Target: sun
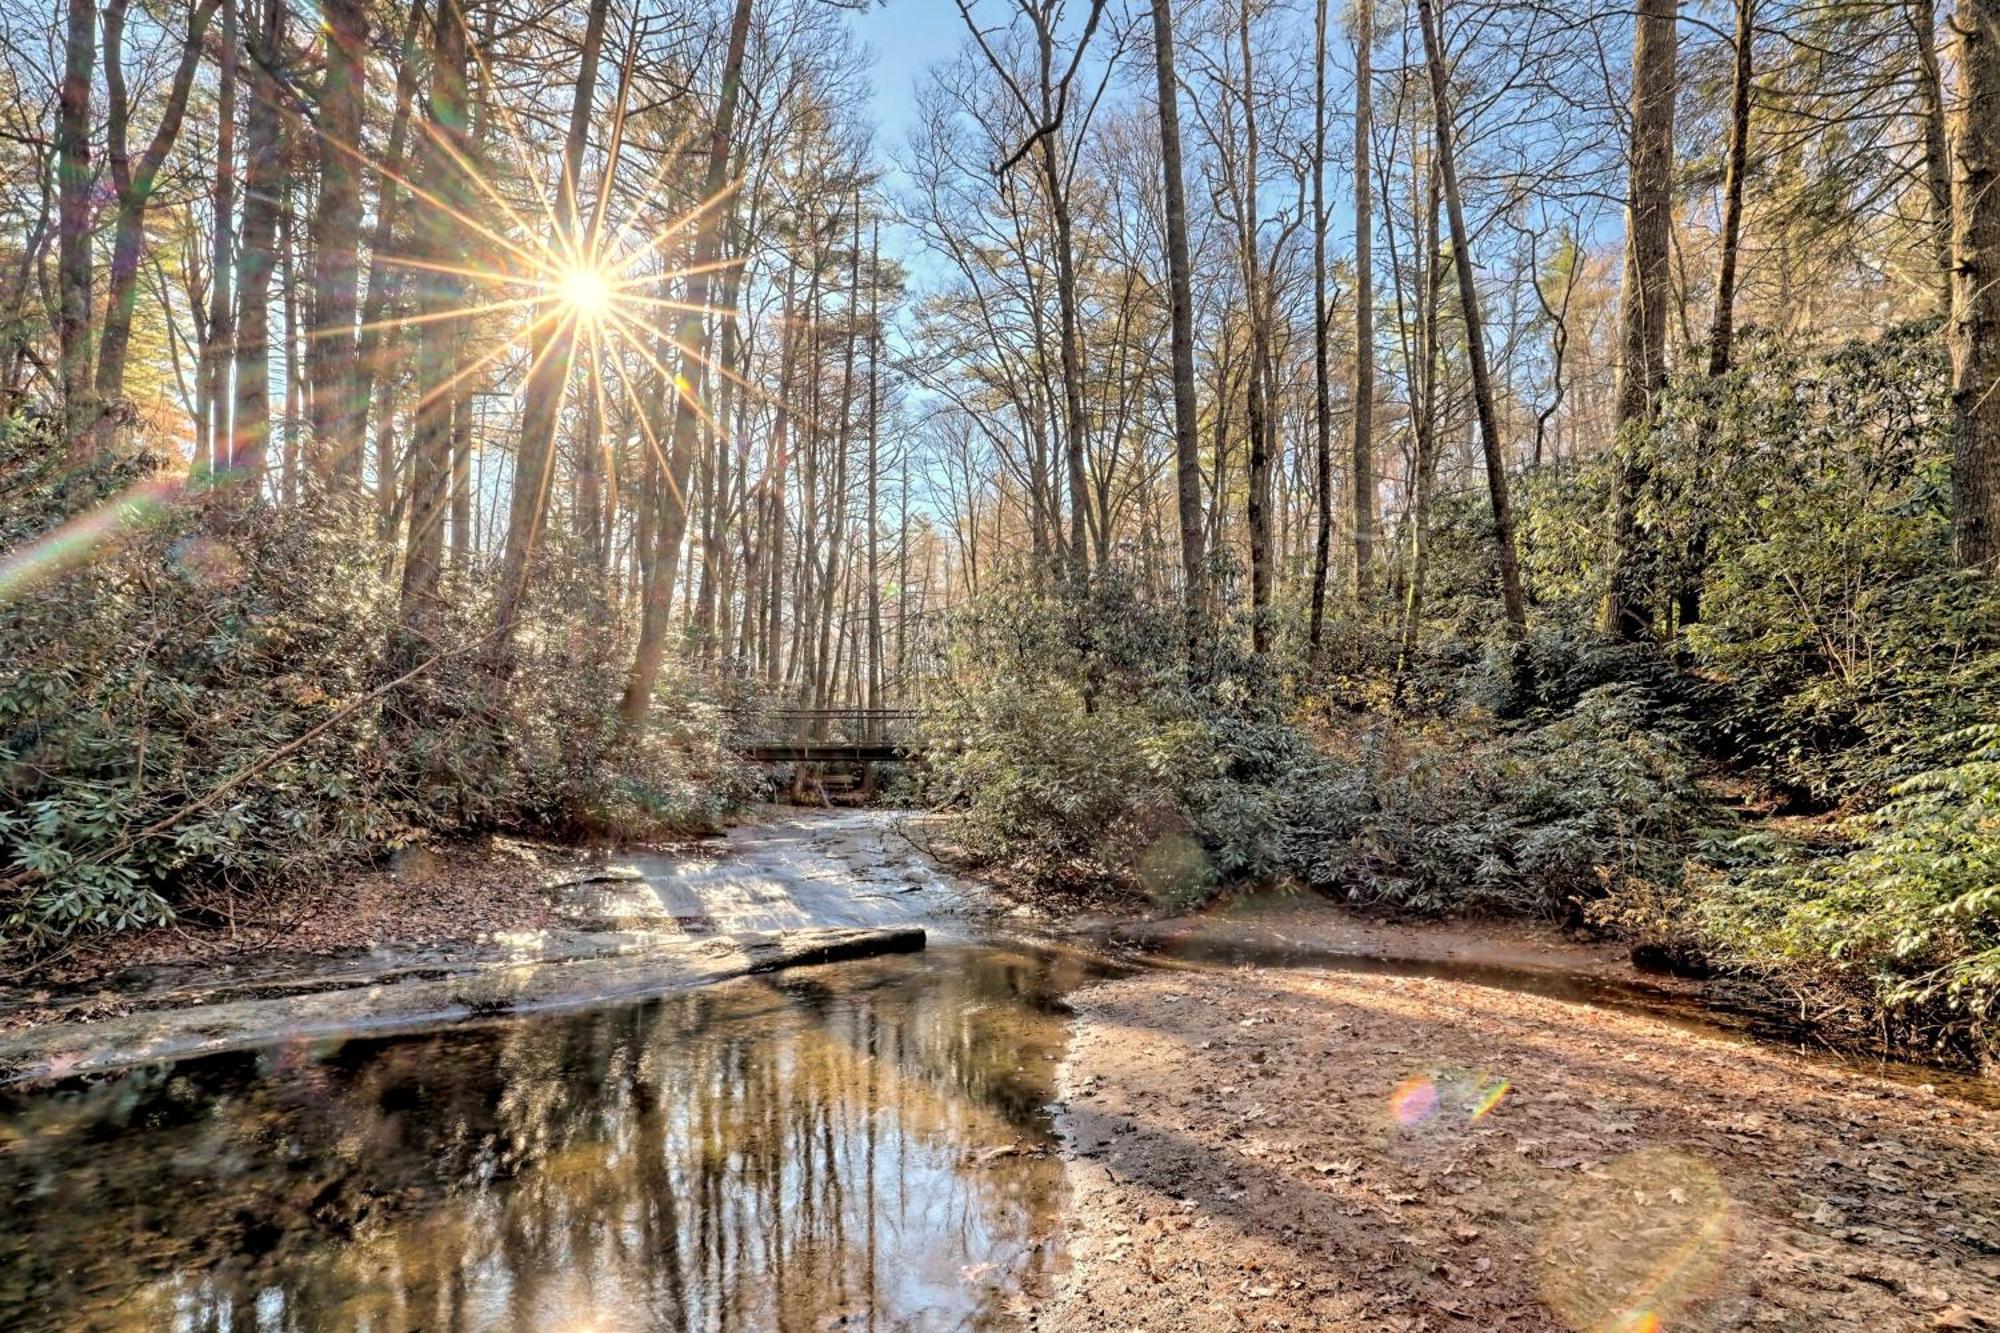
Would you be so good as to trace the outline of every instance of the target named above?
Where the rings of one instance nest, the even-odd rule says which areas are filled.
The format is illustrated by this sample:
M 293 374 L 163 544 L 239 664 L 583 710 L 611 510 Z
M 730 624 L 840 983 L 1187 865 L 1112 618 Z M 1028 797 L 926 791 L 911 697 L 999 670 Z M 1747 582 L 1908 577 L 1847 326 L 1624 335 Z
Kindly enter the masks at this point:
M 566 266 L 551 285 L 555 295 L 569 311 L 582 320 L 594 322 L 604 319 L 609 313 L 615 300 L 613 281 L 601 267 L 586 263 Z

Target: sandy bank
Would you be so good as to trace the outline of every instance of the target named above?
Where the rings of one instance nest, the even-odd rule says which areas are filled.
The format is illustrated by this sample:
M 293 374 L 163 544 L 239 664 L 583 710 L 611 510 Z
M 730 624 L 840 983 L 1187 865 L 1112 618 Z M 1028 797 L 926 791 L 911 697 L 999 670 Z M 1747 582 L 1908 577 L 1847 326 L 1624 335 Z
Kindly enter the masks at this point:
M 1077 1033 L 1065 1065 L 1060 1123 L 1072 1164 L 1071 1275 L 1039 1323 L 1050 1330 L 1380 1329 L 1927 1329 L 2000 1327 L 2000 1112 L 1921 1084 L 1626 1012 L 1436 977 L 1267 969 L 1188 969 L 1154 970 L 1089 988 L 1077 996 Z

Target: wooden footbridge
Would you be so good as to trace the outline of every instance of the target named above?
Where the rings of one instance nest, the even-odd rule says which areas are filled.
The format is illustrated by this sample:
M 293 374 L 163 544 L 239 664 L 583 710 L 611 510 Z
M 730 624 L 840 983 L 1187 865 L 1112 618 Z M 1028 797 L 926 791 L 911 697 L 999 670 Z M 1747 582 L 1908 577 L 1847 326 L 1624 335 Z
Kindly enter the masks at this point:
M 740 756 L 757 762 L 790 763 L 875 763 L 921 758 L 920 723 L 924 715 L 912 709 L 812 708 L 776 710 L 746 720 L 735 749 Z

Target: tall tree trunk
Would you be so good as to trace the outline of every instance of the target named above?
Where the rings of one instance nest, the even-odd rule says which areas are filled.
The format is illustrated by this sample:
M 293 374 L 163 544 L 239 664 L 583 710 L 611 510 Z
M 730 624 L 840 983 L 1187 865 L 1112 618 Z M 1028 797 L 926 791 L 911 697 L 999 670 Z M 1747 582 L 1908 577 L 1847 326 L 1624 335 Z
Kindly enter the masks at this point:
M 1906 11 L 1918 60 L 1917 82 L 1924 148 L 1924 164 L 1930 225 L 1934 240 L 1934 261 L 1940 311 L 1949 312 L 1952 299 L 1952 165 L 1947 133 L 1942 73 L 1937 50 L 1937 16 L 1935 0 L 1908 0 Z
M 56 325 L 66 447 L 73 459 L 87 457 L 94 449 L 94 430 L 98 413 L 92 372 L 93 346 L 91 335 L 93 276 L 91 197 L 94 181 L 91 139 L 92 78 L 96 61 L 96 12 L 93 0 L 68 0 L 63 76 L 59 85 L 56 141 L 58 184 L 58 256 Z
M 1952 365 L 1952 393 L 1957 427 L 1954 474 L 1955 528 L 1959 559 L 1965 566 L 1991 572 L 2000 560 L 2000 186 L 1995 183 L 2000 168 L 2000 94 L 2000 0 L 1960 0 L 1955 23 L 1958 44 L 1959 108 L 1953 155 L 1953 297 L 1949 336 Z
M 587 354 L 583 368 L 584 435 L 578 446 L 576 522 L 586 567 L 600 580 L 605 576 L 610 537 L 606 516 L 604 450 L 604 426 L 601 408 L 604 381 L 595 354 Z
M 302 324 L 297 303 L 296 193 L 302 183 L 290 155 L 297 138 L 299 120 L 288 116 L 282 138 L 285 160 L 279 196 L 276 273 L 281 301 L 281 327 L 283 410 L 280 427 L 282 436 L 282 500 L 288 506 L 297 500 L 303 468 L 300 450 L 305 408 L 302 384 L 299 339 Z
M 1734 307 L 1748 149 L 1753 69 L 1755 0 L 1737 0 L 1730 119 L 1724 182 L 1724 201 L 1717 286 L 1705 373 L 1716 381 L 1729 372 L 1733 358 Z M 1688 541 L 1688 568 L 1683 571 L 1676 597 L 1676 633 L 1701 619 L 1702 588 L 1710 537 L 1706 518 L 1698 514 Z M 1719 423 L 1712 412 L 1703 424 L 1703 435 L 1712 441 Z
M 765 563 L 769 597 L 765 612 L 765 685 L 774 693 L 782 676 L 783 635 L 782 608 L 786 552 L 786 492 L 791 430 L 791 393 L 800 339 L 795 316 L 795 269 L 787 267 L 779 324 L 781 344 L 778 396 L 770 446 L 772 458 L 769 470 L 771 527 Z
M 868 365 L 868 432 L 866 493 L 867 575 L 867 648 L 868 664 L 866 706 L 871 709 L 881 708 L 884 682 L 882 666 L 883 644 L 881 613 L 878 528 L 879 514 L 880 355 L 881 347 L 879 225 L 875 225 L 871 236 Z
M 1163 168 L 1170 299 L 1171 353 L 1176 453 L 1176 482 L 1184 594 L 1191 614 L 1202 601 L 1203 529 L 1191 285 L 1192 279 L 1173 44 L 1171 0 L 1152 0 L 1151 6 Z
M 1650 634 L 1652 615 L 1643 583 L 1644 537 L 1637 518 L 1640 495 L 1650 478 L 1639 433 L 1650 428 L 1658 395 L 1665 382 L 1668 302 L 1671 298 L 1671 239 L 1678 0 L 1639 0 L 1633 55 L 1632 119 L 1624 275 L 1621 303 L 1621 346 L 1616 405 L 1618 461 L 1613 471 L 1611 572 L 1601 619 L 1606 632 L 1629 640 Z
M 235 126 L 240 43 L 237 0 L 224 0 L 218 75 L 216 155 L 212 196 L 211 273 L 207 338 L 202 355 L 210 417 L 202 424 L 194 462 L 196 475 L 221 473 L 228 468 L 231 410 L 229 375 L 234 356 L 233 223 L 235 204 Z
M 1327 218 L 1325 196 L 1327 96 L 1326 57 L 1329 0 L 1317 0 L 1315 11 L 1315 84 L 1312 200 L 1314 252 L 1314 410 L 1316 518 L 1309 628 L 1309 658 L 1314 667 L 1320 663 L 1323 646 L 1324 612 L 1332 539 L 1331 399 L 1327 265 Z M 1366 163 L 1367 87 L 1366 66 L 1357 64 L 1357 205 L 1369 193 Z M 1371 0 L 1358 0 L 1357 15 L 1368 13 Z
M 1356 292 L 1353 424 L 1353 506 L 1356 603 L 1365 607 L 1372 593 L 1375 532 L 1378 526 L 1376 485 L 1373 456 L 1373 413 L 1375 386 L 1372 250 L 1373 243 L 1372 190 L 1370 182 L 1373 0 L 1357 0 L 1355 15 L 1356 104 L 1355 117 L 1355 235 Z
M 473 418 L 474 399 L 470 393 L 453 394 L 450 444 L 449 509 L 449 568 L 454 577 L 462 580 L 471 572 L 476 534 L 475 527 L 476 511 L 472 484 Z M 467 341 L 462 335 L 453 358 L 460 367 L 468 363 Z
M 101 403 L 114 400 L 123 394 L 140 268 L 145 244 L 144 222 L 158 176 L 179 135 L 208 25 L 219 0 L 203 0 L 190 14 L 188 27 L 155 132 L 135 164 L 129 152 L 130 109 L 124 74 L 122 40 L 129 0 L 109 0 L 103 13 L 104 59 L 107 92 L 106 155 L 117 207 L 112 259 L 105 291 L 102 332 L 97 353 L 95 391 Z
M 1437 420 L 1440 337 L 1438 327 L 1441 306 L 1443 258 L 1439 244 L 1439 204 L 1438 173 L 1433 169 L 1426 172 L 1421 288 L 1417 295 L 1418 378 L 1414 416 L 1415 445 L 1411 556 L 1405 600 L 1401 642 L 1395 688 L 1399 699 L 1415 659 L 1421 631 L 1431 542 L 1430 525 L 1438 447 Z
M 30 364 L 31 329 L 27 313 L 30 300 L 40 298 L 36 285 L 52 232 L 54 199 L 46 188 L 37 191 L 37 213 L 14 260 L 4 310 L 0 310 L 0 415 L 11 416 L 18 408 L 24 393 L 24 376 Z
M 398 660 L 413 665 L 431 647 L 430 634 L 442 605 L 441 578 L 451 467 L 451 442 L 456 396 L 453 386 L 462 319 L 445 317 L 463 302 L 462 280 L 451 270 L 463 263 L 463 224 L 460 220 L 474 204 L 462 164 L 467 156 L 469 34 L 460 0 L 438 0 L 432 22 L 432 71 L 417 185 L 427 200 L 416 211 L 416 250 L 426 266 L 414 279 L 418 320 L 416 370 L 418 398 L 411 433 L 405 557 L 402 576 Z
M 1259 246 L 1258 170 L 1260 150 L 1256 117 L 1253 60 L 1249 32 L 1249 0 L 1241 0 L 1237 19 L 1246 145 L 1242 230 L 1243 259 L 1251 341 L 1246 397 L 1246 423 L 1249 439 L 1246 518 L 1251 562 L 1253 652 L 1262 655 L 1271 648 L 1273 626 L 1270 515 L 1270 426 L 1267 402 L 1269 343 L 1269 316 Z
M 1089 555 L 1086 539 L 1088 495 L 1085 463 L 1088 421 L 1084 405 L 1080 321 L 1068 185 L 1061 166 L 1060 134 L 1053 130 L 1042 138 L 1044 177 L 1054 215 L 1057 289 L 1062 341 L 1060 349 L 1065 403 L 1065 457 L 1070 507 L 1067 549 L 1071 566 L 1077 573 L 1087 572 Z
M 365 0 L 322 0 L 320 12 L 325 25 L 326 62 L 317 117 L 319 193 L 309 232 L 313 250 L 313 294 L 308 361 L 311 467 L 321 481 L 339 480 L 351 489 L 360 484 L 367 402 L 358 395 L 356 331 L 358 246 L 361 221 L 361 142 L 365 96 L 368 19 Z
M 1430 0 L 1417 0 L 1436 124 L 1437 165 L 1442 179 L 1474 397 L 1493 517 L 1496 562 L 1505 617 L 1511 632 L 1518 637 L 1526 631 L 1526 605 L 1493 386 L 1484 343 L 1484 329 L 1456 169 L 1447 74 Z
M 494 611 L 494 667 L 503 677 L 511 668 L 512 631 L 526 583 L 531 554 L 547 518 L 554 468 L 554 440 L 564 392 L 569 381 L 582 313 L 558 305 L 538 313 L 523 408 L 523 423 Z M 590 125 L 608 0 L 590 0 L 555 203 L 556 250 L 569 262 L 594 266 L 596 237 L 577 234 L 579 178 Z
M 837 647 L 831 639 L 837 593 L 846 570 L 842 563 L 849 519 L 848 474 L 853 413 L 860 260 L 860 210 L 858 193 L 853 203 L 854 223 L 841 378 L 839 418 L 836 430 L 834 463 L 827 517 L 827 560 L 821 591 L 818 646 L 814 654 L 814 695 L 817 707 L 825 709 L 833 702 L 831 679 L 837 667 Z
M 234 404 L 229 465 L 235 482 L 249 501 L 256 498 L 265 478 L 270 432 L 269 387 L 269 295 L 274 268 L 278 213 L 285 174 L 282 112 L 274 69 L 279 58 L 285 12 L 283 0 L 261 0 L 249 83 L 251 104 L 246 143 L 242 232 L 236 266 L 237 301 Z
M 1729 372 L 1733 350 L 1734 306 L 1750 122 L 1754 41 L 1754 14 L 1756 0 L 1737 0 L 1734 39 L 1734 59 L 1718 280 L 1708 353 L 1707 374 L 1717 378 Z
M 354 398 L 365 414 L 372 404 L 375 428 L 376 508 L 380 536 L 391 538 L 396 502 L 396 471 L 393 444 L 394 377 L 388 373 L 394 358 L 396 331 L 384 327 L 394 301 L 399 298 L 400 278 L 389 272 L 388 261 L 404 196 L 399 178 L 406 169 L 408 128 L 418 81 L 417 45 L 422 35 L 425 0 L 413 0 L 400 48 L 390 134 L 376 177 L 376 219 L 371 234 L 366 296 L 362 308 L 354 380 Z
M 712 126 L 702 197 L 707 206 L 699 223 L 683 301 L 687 308 L 678 321 L 677 340 L 682 348 L 680 383 L 693 386 L 700 378 L 699 365 L 706 359 L 707 307 L 713 269 L 720 258 L 727 217 L 734 213 L 720 204 L 726 181 L 753 0 L 737 0 L 731 23 L 716 113 Z M 625 729 L 636 730 L 647 716 L 665 651 L 676 564 L 687 518 L 685 487 L 699 415 L 685 395 L 675 396 L 670 463 L 678 473 L 665 481 L 654 566 L 644 596 L 640 637 L 633 666 L 618 710 Z

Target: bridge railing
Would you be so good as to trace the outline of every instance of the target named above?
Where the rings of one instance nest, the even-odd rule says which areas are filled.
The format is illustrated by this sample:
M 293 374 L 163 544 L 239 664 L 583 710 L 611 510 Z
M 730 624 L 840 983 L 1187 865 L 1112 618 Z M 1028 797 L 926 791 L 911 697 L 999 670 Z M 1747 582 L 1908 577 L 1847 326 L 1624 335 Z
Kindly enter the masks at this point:
M 847 707 L 791 708 L 764 710 L 742 717 L 737 733 L 750 743 L 778 743 L 887 744 L 899 742 L 913 736 L 924 715 L 917 709 Z

